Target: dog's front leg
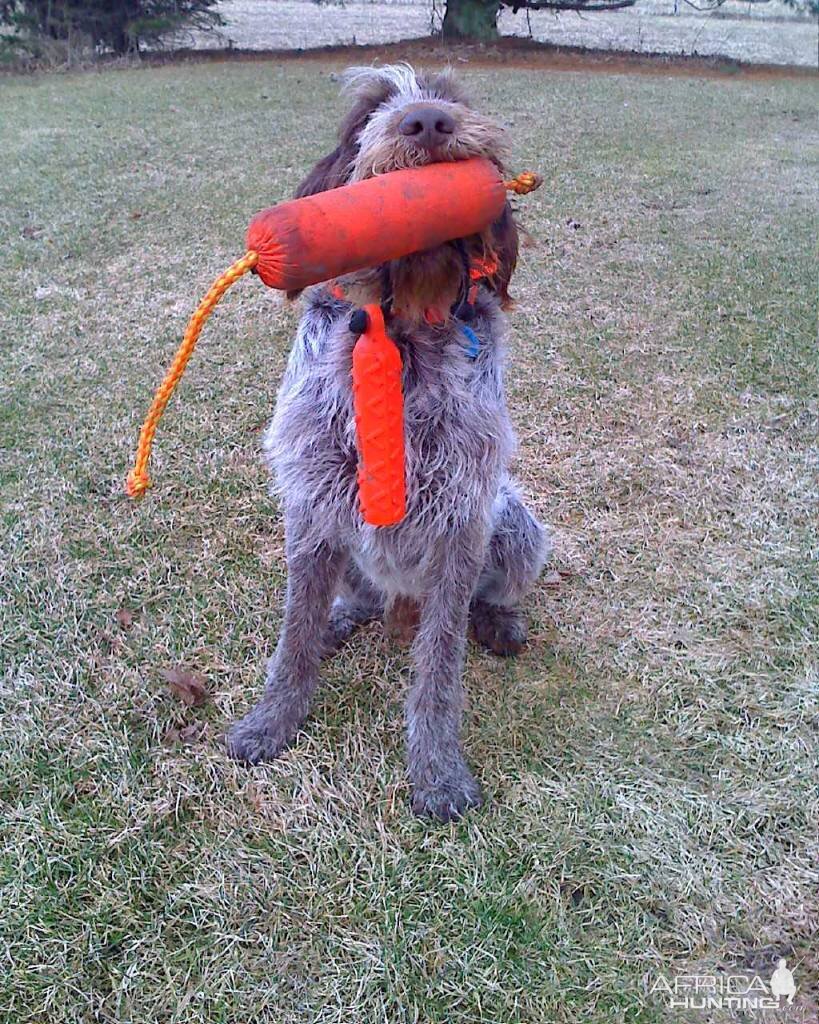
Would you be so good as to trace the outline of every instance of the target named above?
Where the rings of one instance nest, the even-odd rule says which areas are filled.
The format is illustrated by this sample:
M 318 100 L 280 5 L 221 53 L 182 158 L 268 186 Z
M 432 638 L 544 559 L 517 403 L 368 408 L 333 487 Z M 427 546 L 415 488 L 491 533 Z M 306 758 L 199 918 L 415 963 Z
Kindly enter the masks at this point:
M 464 760 L 459 737 L 463 701 L 462 677 L 470 599 L 482 565 L 483 543 L 469 531 L 446 544 L 441 541 L 441 553 L 433 575 L 434 580 L 422 608 L 420 625 L 413 647 L 414 675 L 407 704 L 407 726 L 409 775 L 413 787 L 412 806 L 415 813 L 444 821 L 460 816 L 467 808 L 481 804 L 481 791 Z
M 288 523 L 287 552 L 288 574 L 284 620 L 277 649 L 269 664 L 266 691 L 260 703 L 247 715 L 232 726 L 227 737 L 228 752 L 234 757 L 249 764 L 274 759 L 292 742 L 309 709 L 309 703 L 316 686 L 330 606 L 339 576 L 346 562 L 346 554 L 325 542 L 307 545 L 301 537 L 292 537 Z

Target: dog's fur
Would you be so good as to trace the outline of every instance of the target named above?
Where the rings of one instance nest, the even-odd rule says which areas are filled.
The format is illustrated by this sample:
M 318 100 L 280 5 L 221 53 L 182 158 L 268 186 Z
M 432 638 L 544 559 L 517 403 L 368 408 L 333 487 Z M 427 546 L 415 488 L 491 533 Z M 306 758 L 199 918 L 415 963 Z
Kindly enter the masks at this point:
M 462 703 L 461 677 L 468 625 L 480 642 L 499 654 L 515 653 L 525 640 L 526 626 L 518 604 L 540 572 L 549 549 L 545 530 L 524 506 L 506 470 L 515 443 L 504 400 L 502 369 L 508 288 L 517 257 L 517 235 L 508 205 L 501 218 L 483 234 L 450 244 L 394 262 L 389 269 L 394 314 L 388 327 L 402 354 L 406 448 L 407 515 L 396 527 L 374 528 L 363 523 L 358 510 L 356 441 L 351 388 L 351 353 L 355 340 L 347 325 L 357 304 L 382 301 L 385 273 L 380 267 L 343 279 L 344 299 L 335 298 L 325 285 L 310 290 L 264 447 L 284 507 L 288 580 L 283 627 L 261 703 L 229 731 L 228 746 L 233 756 L 250 763 L 275 758 L 291 743 L 306 716 L 322 659 L 363 623 L 415 604 L 420 611 L 412 652 L 414 671 L 406 709 L 413 810 L 445 821 L 480 803 L 480 790 L 464 761 L 459 734 Z M 339 146 L 316 165 L 296 193 L 308 195 L 392 169 L 482 155 L 503 166 L 503 130 L 470 108 L 450 75 L 422 76 L 404 65 L 347 72 L 354 101 L 341 129 Z M 495 254 L 498 271 L 480 287 L 471 326 L 481 341 L 477 358 L 468 357 L 462 327 L 451 316 L 435 327 L 423 321 L 426 307 L 448 310 L 462 292 L 464 250 L 472 256 Z M 397 129 L 407 110 L 429 104 L 444 108 L 455 120 L 455 130 L 444 146 L 431 152 L 417 147 Z

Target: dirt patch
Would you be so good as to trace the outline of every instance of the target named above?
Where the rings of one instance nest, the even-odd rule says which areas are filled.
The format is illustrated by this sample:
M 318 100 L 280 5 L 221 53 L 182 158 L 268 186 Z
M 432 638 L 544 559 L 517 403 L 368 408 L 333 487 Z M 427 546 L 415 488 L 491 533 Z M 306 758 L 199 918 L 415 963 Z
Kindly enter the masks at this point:
M 242 49 L 198 50 L 187 49 L 143 58 L 149 64 L 183 61 L 206 62 L 261 60 L 322 61 L 337 59 L 340 64 L 358 63 L 362 61 L 387 63 L 404 60 L 419 64 L 461 63 L 474 66 L 610 74 L 637 74 L 682 77 L 765 79 L 819 78 L 819 70 L 805 67 L 747 63 L 719 57 L 672 56 L 666 54 L 625 52 L 574 47 L 560 47 L 507 35 L 491 45 L 446 45 L 432 38 L 420 38 L 385 44 L 328 46 L 311 49 L 246 50 Z

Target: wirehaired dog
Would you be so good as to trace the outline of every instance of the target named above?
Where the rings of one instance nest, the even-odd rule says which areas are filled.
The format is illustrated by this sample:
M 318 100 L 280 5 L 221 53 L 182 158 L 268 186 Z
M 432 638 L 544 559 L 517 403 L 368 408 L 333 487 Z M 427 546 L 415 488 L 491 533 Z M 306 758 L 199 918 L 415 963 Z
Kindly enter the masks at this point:
M 413 674 L 407 705 L 407 739 L 413 810 L 445 822 L 481 802 L 480 789 L 464 761 L 461 744 L 462 671 L 468 627 L 478 641 L 499 655 L 517 653 L 526 638 L 526 623 L 518 604 L 536 579 L 548 553 L 547 533 L 526 508 L 506 471 L 514 445 L 502 384 L 507 289 L 517 260 L 517 233 L 509 206 L 486 232 L 307 290 L 305 307 L 264 447 L 284 509 L 288 578 L 284 621 L 262 701 L 228 732 L 230 754 L 249 764 L 277 757 L 295 738 L 317 684 L 320 661 L 364 623 L 416 606 L 418 623 L 412 648 Z M 401 65 L 346 72 L 354 103 L 341 126 L 339 146 L 312 169 L 296 195 L 312 194 L 399 168 L 484 156 L 502 167 L 505 137 L 502 128 L 470 107 L 450 74 L 427 76 Z M 389 313 L 389 331 L 402 353 L 406 450 L 407 514 L 398 525 L 381 529 L 362 523 L 357 503 L 357 457 L 351 381 L 351 315 L 360 304 L 382 302 Z

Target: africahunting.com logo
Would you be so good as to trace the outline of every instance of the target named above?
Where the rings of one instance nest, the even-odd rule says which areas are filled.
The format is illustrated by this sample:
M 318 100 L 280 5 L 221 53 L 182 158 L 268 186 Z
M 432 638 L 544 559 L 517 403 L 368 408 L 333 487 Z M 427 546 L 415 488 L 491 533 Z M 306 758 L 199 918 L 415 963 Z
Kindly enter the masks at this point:
M 760 976 L 743 973 L 718 975 L 703 975 L 691 974 L 669 977 L 659 974 L 650 986 L 649 994 L 665 1003 L 667 1007 L 694 1010 L 716 1010 L 757 1011 L 780 1008 L 792 1004 L 796 990 L 793 973 L 789 970 L 785 959 L 780 959 L 768 982 Z

